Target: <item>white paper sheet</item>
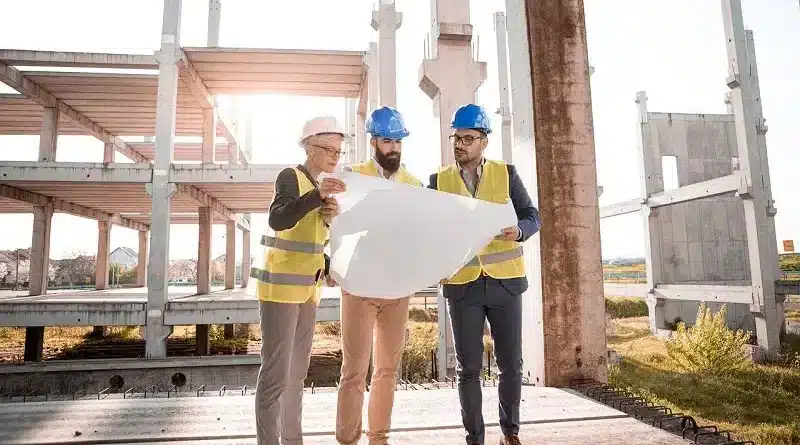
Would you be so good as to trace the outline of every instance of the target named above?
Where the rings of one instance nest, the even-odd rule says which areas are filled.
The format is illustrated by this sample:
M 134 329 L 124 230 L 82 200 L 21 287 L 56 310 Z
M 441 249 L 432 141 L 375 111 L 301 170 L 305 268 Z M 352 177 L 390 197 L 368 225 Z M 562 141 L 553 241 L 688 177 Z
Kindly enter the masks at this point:
M 358 296 L 393 299 L 408 296 L 449 277 L 469 261 L 504 228 L 517 225 L 517 218 L 512 203 L 498 204 L 472 198 L 404 184 L 351 172 L 336 173 L 347 185 L 347 191 L 336 196 L 341 210 L 331 225 L 331 275 L 345 291 Z

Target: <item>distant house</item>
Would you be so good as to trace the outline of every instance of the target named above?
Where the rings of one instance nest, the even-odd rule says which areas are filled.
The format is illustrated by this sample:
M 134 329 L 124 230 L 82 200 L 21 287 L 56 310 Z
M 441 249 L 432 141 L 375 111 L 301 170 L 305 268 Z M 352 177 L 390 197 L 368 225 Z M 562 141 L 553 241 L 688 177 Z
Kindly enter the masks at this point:
M 115 264 L 120 266 L 123 268 L 128 269 L 132 268 L 138 264 L 138 253 L 132 249 L 127 247 L 119 247 L 109 254 L 109 264 Z

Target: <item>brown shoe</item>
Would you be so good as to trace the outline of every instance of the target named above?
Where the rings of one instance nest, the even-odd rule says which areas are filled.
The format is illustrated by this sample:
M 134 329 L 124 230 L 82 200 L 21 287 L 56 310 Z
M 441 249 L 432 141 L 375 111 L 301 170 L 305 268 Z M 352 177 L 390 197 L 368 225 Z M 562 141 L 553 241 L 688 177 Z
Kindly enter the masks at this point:
M 501 439 L 500 445 L 521 445 L 521 443 L 517 435 L 505 435 L 503 439 Z

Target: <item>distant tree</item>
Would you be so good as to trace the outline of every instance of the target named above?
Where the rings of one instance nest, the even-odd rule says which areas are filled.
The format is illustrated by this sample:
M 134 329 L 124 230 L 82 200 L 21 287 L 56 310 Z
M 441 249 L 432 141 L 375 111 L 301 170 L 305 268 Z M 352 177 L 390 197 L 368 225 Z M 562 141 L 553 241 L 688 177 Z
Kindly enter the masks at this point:
M 88 284 L 94 281 L 94 277 L 96 269 L 96 263 L 94 258 L 80 251 L 72 251 L 68 258 L 61 261 L 59 268 L 59 274 L 65 277 L 71 286 L 78 284 Z
M 21 260 L 18 264 L 10 267 L 9 270 L 9 274 L 6 278 L 6 282 L 12 284 L 18 284 L 18 285 L 26 283 L 29 281 L 30 269 L 30 262 L 27 260 Z

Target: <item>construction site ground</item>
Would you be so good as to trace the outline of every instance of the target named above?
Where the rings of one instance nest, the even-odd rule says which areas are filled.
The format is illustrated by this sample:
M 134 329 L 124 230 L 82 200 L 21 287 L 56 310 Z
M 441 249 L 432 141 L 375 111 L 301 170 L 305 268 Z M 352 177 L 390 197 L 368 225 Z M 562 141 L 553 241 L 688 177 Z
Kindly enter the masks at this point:
M 188 444 L 255 444 L 254 396 L 230 393 L 224 396 L 217 395 L 143 399 L 139 398 L 0 404 L 0 434 L 6 445 L 39 444 L 58 444 L 153 443 Z M 525 386 L 523 390 L 521 411 L 522 439 L 524 444 L 685 444 L 681 438 L 637 420 L 622 412 L 596 402 L 569 390 Z M 451 445 L 463 442 L 457 391 L 451 388 L 397 391 L 392 426 L 394 444 L 410 444 Z M 335 444 L 336 393 L 331 391 L 312 393 L 308 390 L 304 399 L 304 444 Z M 484 414 L 488 427 L 486 444 L 498 443 L 500 435 L 498 424 L 497 391 L 493 386 L 484 389 Z

